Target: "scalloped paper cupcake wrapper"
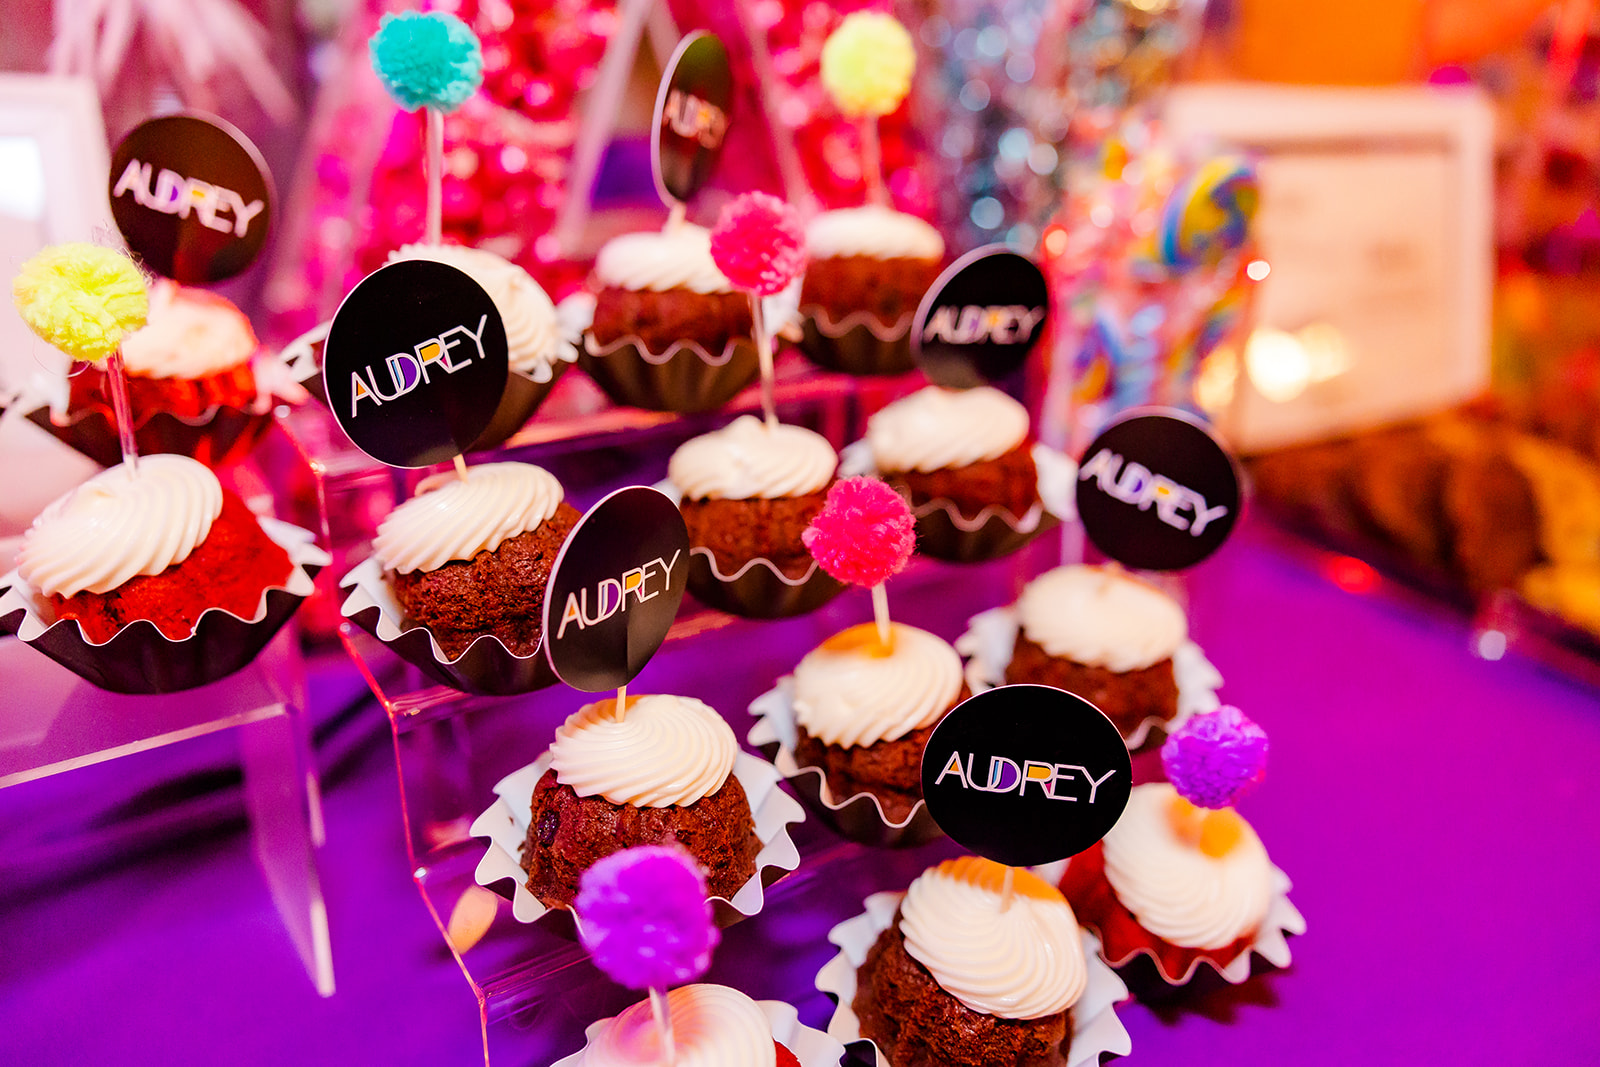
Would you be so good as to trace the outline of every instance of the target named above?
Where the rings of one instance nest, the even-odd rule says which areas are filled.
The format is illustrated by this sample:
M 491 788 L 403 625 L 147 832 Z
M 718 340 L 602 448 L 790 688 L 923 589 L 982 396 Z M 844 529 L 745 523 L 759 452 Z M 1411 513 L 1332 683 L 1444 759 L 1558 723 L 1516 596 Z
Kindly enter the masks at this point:
M 974 694 L 1005 684 L 1005 671 L 1011 661 L 1019 625 L 1017 611 L 1013 605 L 988 610 L 972 617 L 967 630 L 953 643 L 956 650 L 968 659 L 964 673 L 969 687 Z M 1130 752 L 1137 751 L 1151 740 L 1153 730 L 1174 731 L 1195 714 L 1213 711 L 1220 707 L 1217 691 L 1223 683 L 1223 678 L 1194 641 L 1186 640 L 1174 653 L 1172 658 L 1178 693 L 1176 714 L 1170 719 L 1150 716 L 1141 721 L 1132 733 L 1124 738 Z
M 620 404 L 653 410 L 695 413 L 719 409 L 759 376 L 759 361 L 753 340 L 731 339 L 717 355 L 709 352 L 695 340 L 676 341 L 661 353 L 652 352 L 637 336 L 629 335 L 602 346 L 586 335 L 578 363 L 612 400 Z
M 777 1001 L 756 1001 L 771 1026 L 773 1038 L 795 1055 L 802 1067 L 838 1067 L 846 1051 L 843 1045 L 827 1034 L 801 1024 L 796 1009 L 786 1003 Z M 603 1029 L 613 1019 L 609 1018 L 592 1024 L 585 1030 L 586 1048 L 556 1062 L 552 1067 L 589 1067 L 587 1060 L 588 1050 Z
M 536 761 L 508 775 L 493 787 L 498 800 L 474 820 L 469 834 L 488 839 L 489 844 L 475 871 L 476 882 L 511 900 L 515 919 L 533 924 L 554 913 L 571 916 L 567 909 L 548 909 L 525 885 L 527 875 L 520 863 L 521 849 L 528 833 L 534 788 L 550 766 L 551 754 L 547 748 Z M 804 820 L 804 809 L 780 789 L 781 776 L 772 765 L 741 751 L 736 757 L 732 773 L 746 793 L 761 848 L 756 857 L 756 871 L 731 898 L 711 897 L 718 925 L 725 927 L 762 911 L 766 887 L 799 866 L 800 856 L 787 827 Z
M 404 611 L 399 605 L 377 559 L 369 557 L 340 580 L 340 587 L 351 591 L 341 607 L 341 614 L 369 633 L 400 657 L 440 684 L 468 693 L 496 696 L 520 694 L 553 685 L 558 680 L 546 658 L 542 644 L 531 655 L 518 656 L 496 637 L 488 634 L 475 639 L 461 655 L 451 660 L 426 626 L 404 626 Z
M 501 400 L 488 426 L 470 446 L 469 451 L 482 451 L 494 448 L 503 443 L 519 431 L 548 397 L 568 364 L 564 362 L 551 365 L 541 365 L 538 369 L 549 375 L 543 382 L 528 373 L 513 368 L 508 374 L 507 384 Z
M 259 413 L 218 404 L 192 420 L 165 412 L 150 413 L 135 429 L 135 439 L 140 455 L 167 453 L 185 455 L 213 468 L 244 458 L 272 425 L 271 409 Z M 96 406 L 74 410 L 59 421 L 48 405 L 26 412 L 26 418 L 67 445 L 107 468 L 123 462 L 115 417 Z
M 815 987 L 835 1000 L 837 1006 L 828 1026 L 828 1034 L 847 1045 L 859 1042 L 871 1047 L 878 1067 L 891 1067 L 877 1045 L 860 1035 L 859 1021 L 852 1007 L 857 988 L 857 972 L 880 933 L 889 927 L 905 893 L 884 891 L 866 898 L 864 913 L 832 928 L 827 939 L 841 949 L 816 976 Z M 1081 931 L 1087 968 L 1087 987 L 1071 1009 L 1072 1034 L 1067 1055 L 1059 1059 L 1060 1067 L 1098 1067 L 1102 1054 L 1127 1055 L 1131 1049 L 1131 1038 L 1115 1012 L 1115 1006 L 1129 996 L 1125 983 L 1101 960 L 1099 940 L 1089 930 Z
M 895 324 L 885 327 L 875 315 L 864 311 L 852 312 L 837 322 L 833 321 L 827 310 L 818 306 L 808 305 L 801 309 L 803 335 L 798 347 L 815 364 L 829 370 L 860 376 L 900 375 L 916 368 L 909 337 L 913 314 L 905 314 Z
M 974 517 L 965 517 L 953 501 L 943 498 L 928 501 L 912 509 L 916 522 L 918 553 L 949 562 L 987 562 L 1011 554 L 1062 521 L 1075 521 L 1076 462 L 1060 451 L 1037 442 L 1031 448 L 1038 476 L 1037 492 L 1040 501 L 1019 518 L 1002 506 L 987 506 Z M 868 442 L 862 439 L 842 449 L 839 476 L 879 475 Z
M 202 612 L 190 637 L 174 642 L 148 620 L 138 620 L 121 628 L 106 643 L 91 642 L 76 620 L 55 620 L 53 607 L 15 571 L 0 579 L 0 633 L 13 634 L 92 684 L 113 692 L 138 695 L 172 693 L 213 683 L 241 669 L 257 656 L 313 590 L 313 577 L 331 561 L 327 553 L 315 545 L 312 532 L 277 520 L 263 518 L 259 521 L 266 535 L 287 552 L 294 566 L 285 585 L 266 588 L 250 620 L 217 607 Z
M 1171 987 L 1183 986 L 1192 980 L 1202 965 L 1210 967 L 1230 984 L 1241 984 L 1251 977 L 1252 955 L 1258 955 L 1280 970 L 1289 967 L 1292 959 L 1286 937 L 1303 935 L 1307 928 L 1305 918 L 1287 897 L 1292 885 L 1286 873 L 1273 865 L 1273 893 L 1267 914 L 1254 941 L 1224 968 L 1209 958 L 1194 959 L 1182 975 L 1168 975 L 1154 953 L 1142 946 L 1114 959 L 1101 948 L 1101 957 L 1112 968 L 1122 968 L 1141 956 L 1148 957 L 1161 980 Z M 1058 885 L 1071 859 L 1035 868 L 1034 872 L 1053 885 Z
M 841 799 L 834 796 L 822 769 L 798 764 L 795 755 L 797 728 L 793 707 L 794 682 L 792 674 L 780 678 L 776 687 L 753 700 L 748 711 L 758 719 L 747 735 L 747 741 L 764 753 L 816 816 L 835 831 L 852 840 L 877 847 L 912 848 L 944 835 L 920 799 L 902 821 L 889 820 L 877 796 L 863 791 Z

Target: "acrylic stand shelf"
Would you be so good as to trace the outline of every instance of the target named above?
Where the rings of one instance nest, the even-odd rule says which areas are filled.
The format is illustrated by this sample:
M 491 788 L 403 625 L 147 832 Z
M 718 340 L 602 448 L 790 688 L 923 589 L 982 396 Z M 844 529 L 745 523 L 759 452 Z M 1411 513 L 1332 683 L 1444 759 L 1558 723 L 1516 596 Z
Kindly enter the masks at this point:
M 0 676 L 6 680 L 6 709 L 0 720 L 0 789 L 232 728 L 239 740 L 246 807 L 252 829 L 254 851 L 278 911 L 313 984 L 323 997 L 334 994 L 334 975 L 329 934 L 315 853 L 323 838 L 320 798 L 306 731 L 304 670 L 292 625 L 285 628 L 249 666 L 223 680 L 192 690 L 161 696 L 128 696 L 101 691 L 13 637 L 0 638 Z
M 583 1027 L 638 998 L 597 975 L 561 915 L 528 925 L 514 920 L 509 904 L 473 879 L 487 842 L 467 836 L 472 820 L 492 804 L 495 781 L 538 756 L 568 713 L 595 698 L 558 686 L 515 697 L 475 697 L 432 684 L 362 630 L 346 624 L 340 637 L 390 718 L 412 878 L 479 1003 L 485 1063 L 547 1064 L 582 1047 Z M 791 1000 L 813 1026 L 826 1023 L 825 999 L 811 988 L 815 972 L 831 953 L 826 929 L 856 912 L 866 893 L 903 886 L 920 867 L 951 848 L 944 842 L 905 852 L 873 851 L 843 840 L 810 817 L 790 830 L 801 852 L 800 869 L 769 886 L 764 911 L 729 928 L 709 980 L 724 980 L 755 996 Z M 609 407 L 582 375 L 567 374 L 543 412 L 492 457 L 536 462 L 557 474 L 573 503 L 583 509 L 619 485 L 657 482 L 675 445 L 757 406 L 753 388 L 716 415 L 683 416 Z M 809 616 L 769 622 L 741 620 L 686 602 L 667 643 L 631 687 L 634 692 L 668 692 L 700 697 L 725 715 L 741 742 L 753 723 L 746 706 L 824 637 L 872 616 L 867 592 L 853 589 Z M 363 558 L 375 524 L 426 472 L 390 471 L 354 452 L 322 412 L 302 412 L 290 426 L 318 477 L 322 503 L 337 573 Z M 1046 536 L 1005 561 L 965 566 L 916 561 L 890 588 L 894 617 L 955 639 L 970 615 L 1015 597 L 1025 579 L 1060 560 L 1060 541 Z M 866 413 L 921 383 L 917 378 L 878 380 L 819 374 L 790 359 L 780 364 L 778 406 L 784 421 L 812 427 L 838 446 L 859 437 Z

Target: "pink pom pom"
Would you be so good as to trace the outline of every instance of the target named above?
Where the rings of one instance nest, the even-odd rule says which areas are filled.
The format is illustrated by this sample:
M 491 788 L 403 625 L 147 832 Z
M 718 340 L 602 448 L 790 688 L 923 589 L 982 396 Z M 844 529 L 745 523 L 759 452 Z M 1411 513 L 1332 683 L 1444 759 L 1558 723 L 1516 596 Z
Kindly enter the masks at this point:
M 875 478 L 855 477 L 837 481 L 829 490 L 824 506 L 801 535 L 804 545 L 827 573 L 841 581 L 868 587 L 877 585 L 905 568 L 915 546 L 914 518 L 904 498 L 890 486 Z
M 736 288 L 767 296 L 780 292 L 804 272 L 807 262 L 804 233 L 797 211 L 781 200 L 759 191 L 742 194 L 724 207 L 710 236 L 712 256 L 717 266 Z

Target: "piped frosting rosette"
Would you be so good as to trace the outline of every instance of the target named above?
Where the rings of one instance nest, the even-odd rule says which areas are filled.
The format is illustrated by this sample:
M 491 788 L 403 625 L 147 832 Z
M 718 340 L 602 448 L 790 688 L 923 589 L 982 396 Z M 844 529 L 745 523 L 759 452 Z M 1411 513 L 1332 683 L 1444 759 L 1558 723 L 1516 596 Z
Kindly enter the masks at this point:
M 1062 1067 L 1098 1064 L 1102 1053 L 1127 1055 L 1132 1043 L 1114 1008 L 1129 995 L 1126 986 L 1099 957 L 1100 945 L 1093 933 L 1081 928 L 1070 906 L 1051 885 L 1021 870 L 1016 873 L 1015 894 L 1009 907 L 1002 906 L 999 864 L 964 856 L 928 869 L 903 893 L 876 893 L 866 899 L 864 913 L 832 928 L 828 939 L 841 950 L 818 974 L 815 986 L 837 1002 L 827 1033 L 847 1045 L 861 1041 L 871 1046 L 878 1067 L 891 1067 L 880 1048 L 862 1036 L 860 1020 L 854 1010 L 859 970 L 876 940 L 899 918 L 906 954 L 926 968 L 940 988 L 974 1012 L 1010 1019 L 1035 1019 L 1070 1010 L 1071 1031 L 1067 1054 L 1057 1060 Z
M 1284 872 L 1272 864 L 1256 832 L 1230 808 L 1207 812 L 1183 800 L 1167 782 L 1135 786 L 1121 819 L 1102 842 L 1075 858 L 1038 869 L 1038 874 L 1062 888 L 1085 908 L 1083 921 L 1103 938 L 1103 956 L 1112 967 L 1123 967 L 1142 955 L 1150 958 L 1161 981 L 1174 986 L 1187 984 L 1204 964 L 1230 983 L 1239 984 L 1250 978 L 1253 953 L 1280 969 L 1292 961 L 1286 937 L 1305 933 L 1306 921 L 1286 896 L 1292 885 Z
M 668 479 L 656 486 L 674 500 L 771 500 L 820 493 L 833 481 L 839 458 L 825 437 L 804 428 L 785 424 L 769 427 L 755 416 L 741 416 L 720 430 L 691 439 L 675 451 L 669 462 Z M 845 587 L 812 561 L 802 575 L 791 576 L 770 559 L 758 556 L 730 569 L 723 567 L 709 547 L 698 545 L 691 549 L 688 591 L 708 606 L 748 618 L 782 618 L 807 613 L 832 600 Z
M 1127 575 L 1096 567 L 1069 565 L 1047 572 L 1029 584 L 1016 604 L 989 610 L 974 616 L 954 647 L 967 659 L 965 677 L 974 694 L 1004 684 L 1020 628 L 1049 655 L 1063 657 L 1084 665 L 1122 672 L 1142 669 L 1171 658 L 1177 690 L 1177 710 L 1171 720 L 1149 715 L 1123 736 L 1130 751 L 1137 751 L 1152 739 L 1152 730 L 1174 731 L 1195 714 L 1217 709 L 1223 677 L 1188 634 L 1187 621 L 1180 606 L 1163 593 Z
M 652 410 L 698 412 L 719 409 L 758 376 L 760 363 L 751 337 L 732 337 L 714 352 L 693 337 L 675 338 L 665 344 L 645 341 L 635 334 L 622 334 L 601 344 L 591 332 L 585 337 L 578 361 L 614 402 Z M 735 289 L 712 260 L 709 230 L 686 222 L 669 223 L 663 230 L 624 234 L 603 245 L 595 264 L 591 283 L 598 288 L 612 287 L 635 292 L 662 293 L 679 290 L 708 297 L 734 295 Z M 775 330 L 794 320 L 797 296 L 781 294 L 767 299 L 763 310 Z
M 154 575 L 184 561 L 206 538 L 222 507 L 222 488 L 214 473 L 197 461 L 174 455 L 151 455 L 140 460 L 136 475 L 120 464 L 102 472 L 49 506 L 36 522 L 17 569 L 0 579 L 0 632 L 13 634 L 95 685 L 119 693 L 152 694 L 182 691 L 215 682 L 244 667 L 263 649 L 313 589 L 312 579 L 330 560 L 309 531 L 269 518 L 257 519 L 268 538 L 285 550 L 293 567 L 284 583 L 266 587 L 248 619 L 218 607 L 202 611 L 191 634 L 178 641 L 163 634 L 155 623 L 141 619 L 122 626 L 106 642 L 93 642 L 75 619 L 59 619 L 48 596 L 110 591 L 137 575 Z
M 478 452 L 495 447 L 515 434 L 548 396 L 561 372 L 577 360 L 581 329 L 573 320 L 572 308 L 559 309 L 525 269 L 487 250 L 452 245 L 410 244 L 390 253 L 388 263 L 419 259 L 441 262 L 463 271 L 483 288 L 498 309 L 507 334 L 509 373 L 507 387 L 488 427 L 470 447 Z
M 124 338 L 121 350 L 129 376 L 136 444 L 141 455 L 180 454 L 216 468 L 246 456 L 270 426 L 275 402 L 299 403 L 305 395 L 283 372 L 276 358 L 261 352 L 249 319 L 225 297 L 162 279 L 150 286 L 148 324 Z M 104 389 L 74 399 L 74 379 L 40 372 L 29 379 L 12 405 L 30 421 L 104 467 L 116 466 L 122 459 L 115 413 Z M 79 385 L 103 377 L 106 371 L 91 366 Z
M 886 322 L 871 310 L 861 309 L 836 318 L 827 308 L 801 300 L 803 338 L 799 347 L 814 362 L 827 369 L 860 375 L 885 375 L 909 372 L 915 367 L 909 336 L 916 300 L 894 322 Z M 879 204 L 822 212 L 807 225 L 806 242 L 814 266 L 829 259 L 916 260 L 939 264 L 946 248 L 938 230 L 921 219 Z
M 754 1001 L 740 992 L 719 985 L 699 984 L 675 987 L 666 995 L 673 1023 L 676 1067 L 774 1067 L 777 1061 L 773 1042 L 780 1043 L 797 1058 L 802 1067 L 837 1067 L 846 1051 L 841 1043 L 826 1034 L 802 1024 L 794 1007 L 779 1001 Z M 617 1016 L 593 1023 L 586 1029 L 586 1048 L 556 1062 L 555 1067 L 653 1067 L 660 1062 L 657 1031 L 648 1001 L 640 1001 Z
M 492 633 L 478 637 L 460 655 L 450 657 L 427 627 L 409 621 L 384 572 L 431 570 L 453 560 L 470 560 L 482 551 L 494 551 L 506 540 L 534 529 L 552 517 L 565 496 L 559 482 L 543 468 L 521 462 L 472 465 L 465 480 L 453 472 L 434 475 L 419 484 L 416 495 L 396 508 L 379 527 L 372 555 L 340 579 L 340 588 L 348 591 L 340 613 L 438 683 L 469 693 L 505 695 L 527 692 L 556 682 L 541 646 L 525 656 L 516 654 Z
M 859 842 L 886 847 L 912 847 L 943 835 L 919 798 L 904 817 L 890 818 L 878 796 L 864 790 L 840 797 L 830 786 L 823 768 L 799 764 L 796 755 L 800 727 L 825 745 L 858 746 L 897 740 L 936 723 L 960 696 L 963 682 L 959 658 L 949 644 L 932 633 L 894 622 L 892 650 L 886 656 L 870 644 L 870 624 L 844 631 L 803 658 L 793 674 L 781 677 L 775 687 L 754 700 L 748 709 L 757 719 L 746 740 L 767 755 L 815 814 L 838 832 Z
M 868 437 L 845 448 L 841 456 L 841 476 L 899 471 L 934 472 L 995 460 L 1024 444 L 1030 431 L 1027 409 L 1001 391 L 987 387 L 959 391 L 930 386 L 889 405 L 868 419 Z M 1060 522 L 1075 520 L 1076 464 L 1069 456 L 1037 442 L 1029 449 L 1037 474 L 1037 500 L 1020 516 L 1001 504 L 987 505 L 969 517 L 949 498 L 931 499 L 912 507 L 917 523 L 917 551 L 935 558 L 957 562 L 981 562 L 1006 556 Z
M 730 898 L 712 897 L 718 923 L 725 926 L 762 910 L 766 886 L 799 865 L 799 854 L 787 827 L 804 819 L 804 809 L 780 789 L 781 776 L 771 764 L 742 752 L 726 722 L 704 702 L 683 697 L 656 695 L 630 700 L 627 714 L 619 722 L 598 704 L 579 709 L 558 731 L 552 744 L 535 761 L 506 776 L 493 787 L 498 800 L 472 823 L 471 835 L 489 839 L 476 870 L 477 882 L 505 895 L 508 881 L 514 917 L 521 922 L 535 923 L 554 911 L 529 891 L 520 859 L 531 818 L 530 800 L 540 779 L 553 767 L 559 782 L 570 787 L 581 797 L 600 796 L 614 804 L 647 807 L 688 806 L 719 790 L 731 774 L 745 791 L 760 848 L 755 860 L 755 872 Z

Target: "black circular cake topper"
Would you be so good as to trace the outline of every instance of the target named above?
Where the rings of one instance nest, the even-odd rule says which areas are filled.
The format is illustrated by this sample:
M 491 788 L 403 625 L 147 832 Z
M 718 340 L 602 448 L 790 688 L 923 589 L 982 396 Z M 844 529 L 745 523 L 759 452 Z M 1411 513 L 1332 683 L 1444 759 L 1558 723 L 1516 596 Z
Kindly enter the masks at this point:
M 1007 685 L 980 693 L 952 709 L 930 734 L 921 765 L 922 790 L 930 816 L 952 840 L 980 855 L 1010 866 L 1033 866 L 1074 856 L 1097 842 L 1118 822 L 1132 788 L 1130 755 L 1116 726 L 1090 702 L 1059 689 L 1037 685 Z
M 508 383 L 508 346 L 504 326 L 493 300 L 469 275 L 449 265 L 431 260 L 406 260 L 384 266 L 361 281 L 343 300 L 329 328 L 323 351 L 323 378 L 330 409 L 355 446 L 382 463 L 414 469 L 442 462 L 464 453 L 490 423 Z
M 654 111 L 654 135 L 651 142 L 652 169 L 658 194 L 667 202 L 687 202 L 708 179 L 725 143 L 733 94 L 733 80 L 727 52 L 720 39 L 709 33 L 698 31 L 683 38 L 668 63 L 659 88 Z
M 633 485 L 611 493 L 587 512 L 565 540 L 549 576 L 543 610 L 544 643 L 551 668 L 566 685 L 587 692 L 599 692 L 624 686 L 639 673 L 665 640 L 686 590 L 690 546 L 686 526 L 677 505 L 657 489 Z
M 1191 566 L 1215 552 L 1233 531 L 1241 507 L 1240 474 L 1234 458 L 1201 421 L 1176 409 L 1146 409 L 1133 410 L 1109 424 L 1089 446 L 1079 467 L 1076 494 L 1077 510 L 1088 537 L 1104 555 L 1135 569 L 1173 570 Z
M 1048 314 L 1049 292 L 1045 276 L 1033 261 L 999 244 L 968 252 L 944 271 L 925 294 L 914 317 L 910 337 L 913 356 L 930 380 L 945 387 L 963 389 L 1003 380 L 1021 366 L 1042 335 Z
M 191 112 L 154 118 L 141 124 L 124 137 L 112 157 L 109 190 L 112 215 L 128 246 L 149 269 L 184 284 L 204 285 L 233 277 L 248 268 L 262 251 L 271 222 L 273 196 L 269 172 L 257 148 L 238 130 L 221 119 Z

